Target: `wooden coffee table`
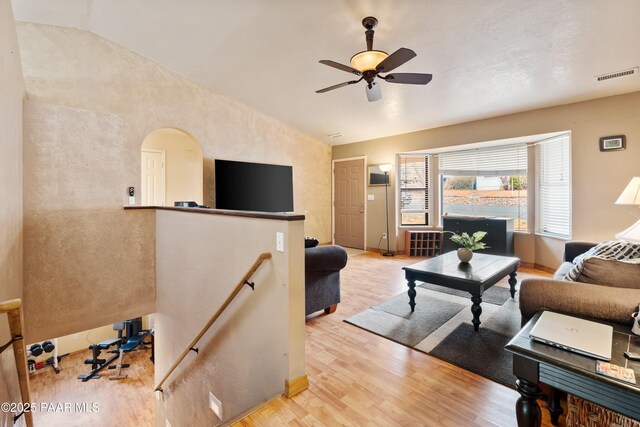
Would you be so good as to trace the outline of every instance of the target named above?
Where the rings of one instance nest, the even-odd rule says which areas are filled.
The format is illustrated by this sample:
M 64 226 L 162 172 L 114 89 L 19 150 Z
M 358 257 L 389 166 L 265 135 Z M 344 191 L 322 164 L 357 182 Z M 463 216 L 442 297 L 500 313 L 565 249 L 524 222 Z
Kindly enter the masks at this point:
M 512 299 L 515 295 L 516 273 L 521 261 L 517 258 L 478 253 L 474 253 L 472 260 L 468 263 L 461 263 L 455 251 L 404 267 L 408 288 L 409 303 L 412 313 L 415 309 L 416 281 L 421 281 L 471 293 L 472 306 L 471 310 L 473 317 L 472 321 L 475 331 L 479 330 L 482 298 L 483 292 L 508 275 Z

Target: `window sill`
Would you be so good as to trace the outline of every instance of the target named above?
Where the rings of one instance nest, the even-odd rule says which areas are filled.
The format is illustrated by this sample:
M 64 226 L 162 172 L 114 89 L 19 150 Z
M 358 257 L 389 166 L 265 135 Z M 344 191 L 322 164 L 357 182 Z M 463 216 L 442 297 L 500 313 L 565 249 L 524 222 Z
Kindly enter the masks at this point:
M 554 239 L 564 241 L 568 241 L 572 240 L 572 237 L 571 236 L 565 237 L 567 236 L 561 236 L 545 233 L 536 232 L 535 235 L 541 237 Z

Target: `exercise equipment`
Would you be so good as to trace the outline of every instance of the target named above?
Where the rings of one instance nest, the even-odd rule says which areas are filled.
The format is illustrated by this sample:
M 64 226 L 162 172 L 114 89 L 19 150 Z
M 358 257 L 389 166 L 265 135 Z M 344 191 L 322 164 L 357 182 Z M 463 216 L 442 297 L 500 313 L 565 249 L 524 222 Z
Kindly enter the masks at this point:
M 109 369 L 117 369 L 116 373 L 108 378 L 110 380 L 115 380 L 124 379 L 128 376 L 122 374 L 121 370 L 130 366 L 130 364 L 122 364 L 124 354 L 132 351 L 138 348 L 145 349 L 149 348 L 144 340 L 150 335 L 150 330 L 136 330 L 135 326 L 127 330 L 132 332 L 136 331 L 136 334 L 127 339 L 125 343 L 120 346 L 118 350 L 111 350 L 112 353 L 118 353 L 118 361 L 116 365 L 109 366 Z
M 92 369 L 89 373 L 79 375 L 78 378 L 85 382 L 93 378 L 101 378 L 97 373 L 101 370 L 106 367 L 118 357 L 116 354 L 108 359 L 102 359 L 99 357 L 102 350 L 106 350 L 112 346 L 120 344 L 123 338 L 111 338 L 103 341 L 97 344 L 91 344 L 88 348 L 92 350 L 92 359 L 85 359 L 84 364 L 90 364 Z
M 36 356 L 36 357 L 42 354 L 43 353 L 43 349 L 41 345 L 42 344 L 35 344 L 31 345 L 28 352 L 29 354 L 29 356 Z
M 46 353 L 50 353 L 55 349 L 55 345 L 50 341 L 44 341 L 42 344 L 42 348 Z
M 110 380 L 115 380 L 127 378 L 127 375 L 122 375 L 122 369 L 129 367 L 129 364 L 122 363 L 125 353 L 132 351 L 138 348 L 148 348 L 147 344 L 144 340 L 150 334 L 150 330 L 142 330 L 142 319 L 139 318 L 113 324 L 113 329 L 118 331 L 118 337 L 105 340 L 97 344 L 93 344 L 88 347 L 92 350 L 92 358 L 85 360 L 85 364 L 90 364 L 92 369 L 89 373 L 80 375 L 77 378 L 85 382 L 93 378 L 101 378 L 98 372 L 106 367 L 117 370 L 115 374 L 109 377 Z M 100 358 L 100 355 L 103 350 L 112 355 L 108 358 Z M 110 364 L 118 358 L 118 362 L 114 365 Z M 109 349 L 115 345 L 116 349 Z
M 28 362 L 34 361 L 29 365 L 30 373 L 45 366 L 52 366 L 54 370 L 57 374 L 60 373 L 58 362 L 65 356 L 69 354 L 68 353 L 58 357 L 57 344 L 57 338 L 52 341 L 50 340 L 45 341 L 41 344 L 37 343 L 31 345 L 27 350 L 27 358 L 32 356 L 37 357 L 44 353 L 42 352 L 49 353 L 54 352 L 53 357 L 49 357 L 45 362 L 39 362 L 37 363 L 30 358 Z

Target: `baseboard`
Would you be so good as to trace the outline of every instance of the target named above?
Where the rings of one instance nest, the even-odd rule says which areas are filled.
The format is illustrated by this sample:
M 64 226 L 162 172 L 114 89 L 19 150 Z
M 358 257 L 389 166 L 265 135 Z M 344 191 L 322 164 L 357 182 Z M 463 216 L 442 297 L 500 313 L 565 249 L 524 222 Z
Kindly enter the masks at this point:
M 307 389 L 309 386 L 308 378 L 306 374 L 299 377 L 295 378 L 291 380 L 285 380 L 285 390 L 284 394 L 287 398 L 291 398 L 301 392 Z
M 232 419 L 227 421 L 221 425 L 227 426 L 234 424 L 239 421 L 243 419 L 248 417 L 254 413 L 259 411 L 264 407 L 270 404 L 281 397 L 283 395 L 276 395 L 261 403 L 257 406 L 246 411 L 245 411 Z
M 382 248 L 366 247 L 366 251 L 376 252 L 381 254 L 385 252 L 386 252 L 386 248 Z M 398 254 L 402 253 L 404 252 L 390 250 L 391 253 Z
M 553 268 L 549 267 L 539 264 L 536 263 L 532 266 L 536 269 L 538 269 L 548 273 L 553 274 L 556 272 L 557 268 Z
M 309 385 L 307 374 L 296 378 L 291 381 L 285 380 L 285 391 L 283 394 L 285 397 L 290 398 L 299 393 L 307 389 Z M 261 403 L 257 406 L 242 413 L 230 420 L 224 423 L 224 425 L 230 425 L 247 417 L 280 398 L 281 395 L 277 395 Z

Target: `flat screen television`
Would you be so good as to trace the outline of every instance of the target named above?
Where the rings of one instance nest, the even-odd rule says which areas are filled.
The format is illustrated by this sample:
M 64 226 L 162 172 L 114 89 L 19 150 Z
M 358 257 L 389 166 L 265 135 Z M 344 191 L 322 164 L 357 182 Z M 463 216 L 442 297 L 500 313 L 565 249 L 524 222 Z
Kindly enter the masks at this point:
M 215 194 L 216 208 L 234 210 L 272 212 L 290 212 L 294 211 L 293 202 L 293 189 L 292 166 L 244 162 L 215 159 Z

